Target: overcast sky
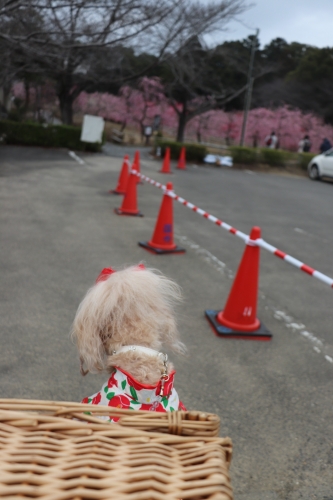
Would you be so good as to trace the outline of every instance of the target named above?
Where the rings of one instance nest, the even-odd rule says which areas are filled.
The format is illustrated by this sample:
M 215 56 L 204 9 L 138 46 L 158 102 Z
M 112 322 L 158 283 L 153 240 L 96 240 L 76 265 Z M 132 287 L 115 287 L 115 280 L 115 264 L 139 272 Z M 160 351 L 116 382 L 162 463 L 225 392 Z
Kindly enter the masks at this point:
M 254 32 L 257 27 L 260 31 L 259 38 L 262 46 L 268 43 L 273 39 L 279 37 L 283 38 L 288 42 L 295 41 L 319 47 L 333 47 L 333 0 L 248 0 L 248 3 L 255 4 L 239 17 L 244 24 L 233 21 L 227 24 L 227 31 L 218 36 L 219 41 L 230 40 L 236 40 L 245 38 Z

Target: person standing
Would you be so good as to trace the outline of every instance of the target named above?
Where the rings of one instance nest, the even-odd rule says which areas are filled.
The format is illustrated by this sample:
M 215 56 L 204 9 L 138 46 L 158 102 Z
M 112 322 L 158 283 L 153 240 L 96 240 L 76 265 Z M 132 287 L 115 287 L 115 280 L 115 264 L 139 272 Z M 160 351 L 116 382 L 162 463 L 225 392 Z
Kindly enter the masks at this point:
M 277 149 L 278 145 L 278 138 L 273 130 L 270 135 L 268 135 L 265 139 L 265 146 L 271 149 Z
M 145 145 L 148 146 L 149 146 L 150 138 L 152 134 L 152 127 L 150 126 L 145 126 L 144 130 L 145 140 Z
M 308 135 L 305 135 L 304 138 L 303 152 L 310 152 L 312 144 Z
M 308 135 L 305 135 L 303 139 L 299 142 L 299 147 L 298 151 L 299 153 L 306 152 L 310 152 L 312 144 Z
M 332 148 L 332 144 L 330 142 L 327 138 L 324 138 L 320 146 L 320 152 L 321 154 L 327 151 Z

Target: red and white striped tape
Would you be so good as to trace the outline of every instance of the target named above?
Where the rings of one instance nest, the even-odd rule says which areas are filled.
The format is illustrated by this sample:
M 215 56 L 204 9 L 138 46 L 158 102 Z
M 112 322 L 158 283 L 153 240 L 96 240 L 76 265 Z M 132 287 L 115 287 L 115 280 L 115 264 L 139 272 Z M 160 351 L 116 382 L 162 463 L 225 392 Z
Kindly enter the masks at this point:
M 260 247 L 265 249 L 281 259 L 293 265 L 302 271 L 314 277 L 328 285 L 333 288 L 333 279 L 316 270 L 282 251 L 271 245 L 261 238 L 256 240 L 255 241 L 256 245 Z
M 167 190 L 166 186 L 146 176 L 139 173 L 135 170 L 131 170 L 131 173 L 133 173 L 149 183 L 163 190 L 167 195 L 181 203 L 183 205 L 231 233 L 240 238 L 247 244 L 258 246 L 268 251 L 274 255 L 294 266 L 311 276 L 312 276 L 323 282 L 333 288 L 333 279 L 314 269 L 300 261 L 271 245 L 261 238 L 255 240 L 251 240 L 248 235 L 238 230 L 202 209 L 196 206 L 177 195 L 173 191 Z

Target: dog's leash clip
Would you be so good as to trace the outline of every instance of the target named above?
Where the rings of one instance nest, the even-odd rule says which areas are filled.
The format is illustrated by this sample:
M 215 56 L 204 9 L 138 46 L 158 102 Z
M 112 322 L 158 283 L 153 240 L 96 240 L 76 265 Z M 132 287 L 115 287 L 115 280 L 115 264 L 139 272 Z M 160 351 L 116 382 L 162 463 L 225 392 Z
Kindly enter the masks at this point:
M 167 362 L 168 358 L 167 354 L 161 353 L 158 354 L 164 356 L 163 363 L 163 371 L 161 377 L 161 387 L 160 391 L 159 396 L 164 396 L 164 388 L 165 382 L 169 380 L 169 378 L 167 366 Z

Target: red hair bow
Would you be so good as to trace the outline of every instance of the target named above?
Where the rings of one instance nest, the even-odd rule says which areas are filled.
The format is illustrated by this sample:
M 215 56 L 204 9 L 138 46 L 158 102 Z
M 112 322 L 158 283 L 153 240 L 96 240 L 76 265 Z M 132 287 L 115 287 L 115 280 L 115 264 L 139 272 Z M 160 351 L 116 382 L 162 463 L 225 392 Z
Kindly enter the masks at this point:
M 108 277 L 116 271 L 111 268 L 104 268 L 100 273 L 96 280 L 96 283 L 98 283 L 102 281 L 106 281 Z
M 98 283 L 102 281 L 106 281 L 110 275 L 117 271 L 111 268 L 104 268 L 100 273 L 96 280 L 96 283 Z M 145 268 L 144 264 L 138 264 L 137 269 L 141 270 L 145 270 Z

